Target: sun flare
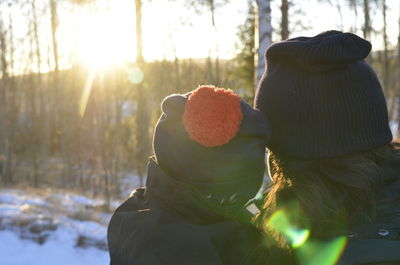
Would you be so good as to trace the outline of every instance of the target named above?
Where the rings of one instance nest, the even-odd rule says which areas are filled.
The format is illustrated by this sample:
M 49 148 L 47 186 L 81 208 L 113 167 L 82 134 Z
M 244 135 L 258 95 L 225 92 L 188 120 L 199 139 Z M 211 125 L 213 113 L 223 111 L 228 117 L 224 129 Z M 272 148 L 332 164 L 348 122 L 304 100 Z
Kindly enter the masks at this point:
M 131 55 L 135 48 L 129 43 L 131 43 L 123 24 L 118 14 L 112 13 L 103 13 L 105 12 L 87 15 L 80 20 L 78 31 L 78 38 L 76 46 L 76 54 L 79 61 L 90 68 L 95 69 L 102 69 L 114 66 L 131 59 Z

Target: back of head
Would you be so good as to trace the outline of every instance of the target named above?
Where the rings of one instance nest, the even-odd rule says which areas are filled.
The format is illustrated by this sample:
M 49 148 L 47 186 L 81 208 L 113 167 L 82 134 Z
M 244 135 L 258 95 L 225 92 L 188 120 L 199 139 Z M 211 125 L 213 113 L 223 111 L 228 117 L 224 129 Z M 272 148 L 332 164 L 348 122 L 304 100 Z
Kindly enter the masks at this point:
M 301 37 L 274 44 L 266 51 L 267 68 L 259 85 L 255 100 L 255 107 L 266 114 L 271 123 L 273 134 L 269 147 L 271 151 L 270 167 L 274 181 L 264 207 L 270 210 L 278 208 L 292 200 L 300 202 L 305 221 L 312 225 L 314 235 L 323 237 L 345 228 L 355 222 L 361 215 L 365 221 L 372 217 L 374 208 L 374 197 L 380 174 L 380 161 L 393 156 L 390 144 L 392 137 L 389 127 L 386 103 L 381 86 L 372 68 L 364 61 L 371 49 L 371 43 L 353 34 L 329 30 L 314 37 Z
M 368 150 L 388 143 L 393 139 L 388 124 L 388 117 L 385 99 L 379 82 L 372 68 L 364 61 L 371 49 L 371 43 L 351 33 L 343 33 L 336 31 L 328 31 L 311 38 L 305 37 L 300 37 L 277 43 L 269 47 L 266 53 L 267 69 L 259 85 L 255 100 L 255 107 L 265 113 L 270 121 L 273 129 L 273 137 L 268 147 L 273 151 L 291 158 L 309 159 L 335 157 Z

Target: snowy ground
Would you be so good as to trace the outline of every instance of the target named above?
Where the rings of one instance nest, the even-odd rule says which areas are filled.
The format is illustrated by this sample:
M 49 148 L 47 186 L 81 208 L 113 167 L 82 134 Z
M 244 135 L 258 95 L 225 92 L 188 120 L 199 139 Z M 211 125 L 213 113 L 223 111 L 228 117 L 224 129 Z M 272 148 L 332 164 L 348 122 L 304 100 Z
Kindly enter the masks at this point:
M 109 264 L 108 252 L 93 247 L 87 248 L 79 248 L 75 247 L 76 239 L 73 234 L 65 230 L 64 231 L 60 230 L 55 233 L 42 245 L 27 239 L 21 239 L 17 234 L 10 231 L 0 231 L 0 256 L 1 264 L 6 265 L 28 265 L 32 264 L 43 265 L 68 265 L 72 264 L 77 265 L 104 265 Z
M 107 249 L 106 232 L 111 213 L 103 211 L 104 201 L 96 199 L 90 199 L 84 196 L 71 193 L 48 191 L 26 191 L 15 189 L 0 189 L 0 265 L 7 265 L 81 265 L 101 265 L 109 264 L 109 258 Z M 113 209 L 122 202 L 116 201 L 111 204 Z

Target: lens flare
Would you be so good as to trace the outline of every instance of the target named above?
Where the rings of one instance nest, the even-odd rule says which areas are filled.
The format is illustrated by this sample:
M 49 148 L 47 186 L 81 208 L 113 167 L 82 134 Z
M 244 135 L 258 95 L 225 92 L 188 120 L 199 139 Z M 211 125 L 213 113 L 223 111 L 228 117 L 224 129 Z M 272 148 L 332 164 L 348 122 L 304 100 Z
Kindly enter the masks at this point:
M 274 213 L 268 222 L 268 226 L 278 231 L 282 234 L 285 235 L 288 240 L 293 248 L 297 248 L 303 245 L 307 240 L 311 232 L 307 229 L 302 229 L 298 228 L 291 224 L 288 216 L 284 210 L 279 210 Z
M 96 75 L 96 70 L 92 69 L 89 74 L 84 87 L 80 98 L 79 111 L 81 117 L 83 117 L 84 116 L 88 101 L 92 88 L 93 82 Z
M 121 65 L 124 61 L 129 61 L 133 59 L 132 39 L 127 32 L 120 28 L 125 28 L 129 21 L 129 17 L 122 15 L 126 12 L 116 7 L 106 10 L 100 10 L 96 12 L 87 13 L 78 17 L 76 25 L 78 25 L 74 34 L 76 34 L 76 42 L 74 48 L 74 52 L 80 62 L 88 68 L 95 68 L 101 70 L 106 70 Z
M 327 242 L 323 242 L 310 238 L 311 231 L 308 229 L 303 229 L 299 228 L 291 222 L 290 216 L 293 216 L 293 212 L 289 211 L 287 210 L 279 210 L 275 212 L 267 222 L 267 226 L 277 231 L 286 237 L 290 245 L 293 249 L 301 265 L 333 265 L 337 262 L 344 250 L 348 239 L 344 236 L 337 237 Z M 296 213 L 298 209 L 291 209 Z
M 138 67 L 134 67 L 128 70 L 128 78 L 131 83 L 136 84 L 140 84 L 144 79 L 144 74 L 142 70 Z
M 334 265 L 338 260 L 343 252 L 347 242 L 347 238 L 343 236 L 335 238 L 328 242 L 321 242 L 313 240 L 308 241 L 300 248 L 296 252 L 296 253 L 301 264 L 308 265 Z

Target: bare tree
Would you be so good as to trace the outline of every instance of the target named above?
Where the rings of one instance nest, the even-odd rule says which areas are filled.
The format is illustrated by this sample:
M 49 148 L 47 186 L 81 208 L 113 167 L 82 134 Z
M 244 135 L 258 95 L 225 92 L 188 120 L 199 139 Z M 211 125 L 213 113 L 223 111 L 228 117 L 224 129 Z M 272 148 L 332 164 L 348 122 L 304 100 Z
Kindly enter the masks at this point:
M 399 137 L 400 131 L 400 125 L 399 127 L 400 120 L 399 122 L 400 114 L 400 5 L 399 5 L 398 24 L 398 33 L 397 52 L 397 88 L 396 99 L 397 113 L 396 118 L 395 116 L 398 125 L 397 127 L 397 131 L 394 136 L 395 139 Z
M 384 66 L 383 71 L 383 83 L 384 91 L 387 95 L 385 96 L 388 96 L 389 90 L 389 58 L 388 51 L 389 47 L 388 47 L 387 26 L 387 9 L 386 0 L 381 0 L 382 8 L 383 26 L 382 33 L 384 49 L 383 66 Z
M 265 69 L 265 61 L 264 54 L 267 48 L 271 43 L 272 34 L 271 13 L 271 5 L 270 0 L 257 0 L 258 22 L 258 56 L 257 71 L 257 75 L 256 84 L 258 84 L 260 80 Z
M 282 0 L 281 5 L 281 39 L 284 40 L 288 39 L 289 37 L 289 20 L 288 16 L 289 8 L 289 1 L 287 0 Z
M 57 37 L 58 25 L 57 0 L 49 0 L 50 10 L 51 28 L 52 46 L 54 65 L 54 71 L 52 81 L 52 98 L 53 96 L 52 105 L 52 111 L 53 115 L 50 116 L 50 153 L 54 154 L 59 148 L 60 136 L 58 130 L 60 126 L 59 117 L 61 113 L 60 98 L 60 93 L 59 66 L 58 42 Z
M 398 42 L 397 44 L 398 48 L 397 46 L 398 50 L 398 58 L 399 58 L 398 62 L 399 68 L 398 66 L 399 72 L 400 74 L 400 4 L 399 6 L 399 13 L 398 24 L 399 22 L 398 27 Z M 399 93 L 400 91 L 400 81 L 399 83 Z
M 254 87 L 256 76 L 256 67 L 255 62 L 256 56 L 256 52 L 255 48 L 257 44 L 255 39 L 256 31 L 256 15 L 255 4 L 253 0 L 247 0 L 248 7 L 247 14 L 245 21 L 238 27 L 238 31 L 237 35 L 238 39 L 238 43 L 236 45 L 238 52 L 235 59 L 237 66 L 234 74 L 237 79 L 241 81 L 240 87 L 245 89 L 241 92 L 241 97 L 250 102 L 254 99 Z
M 185 2 L 188 7 L 194 8 L 198 13 L 202 13 L 204 7 L 210 14 L 211 24 L 214 30 L 214 33 L 217 37 L 218 31 L 216 23 L 216 18 L 215 14 L 217 9 L 222 6 L 223 6 L 229 2 L 229 0 L 218 0 L 220 1 L 212 0 L 186 0 Z M 216 54 L 214 70 L 213 71 L 213 67 L 211 57 L 211 48 L 209 52 L 209 56 L 207 60 L 208 66 L 208 76 L 209 82 L 213 83 L 213 84 L 217 85 L 221 82 L 220 71 L 219 48 L 218 42 L 215 38 L 215 50 Z
M 6 35 L 6 31 L 4 27 L 4 24 L 2 16 L 1 15 L 0 18 L 0 47 L 1 53 L 0 58 L 2 74 L 2 81 L 7 80 L 8 76 L 8 66 L 6 57 L 7 53 Z M 5 100 L 6 98 L 5 94 L 4 94 L 6 90 L 4 88 L 2 91 L 2 99 Z
M 36 50 L 35 48 L 37 67 L 37 69 L 39 80 L 41 75 L 42 69 L 41 57 L 40 46 L 39 36 L 38 23 L 39 23 L 38 20 L 36 6 L 36 0 L 32 0 L 31 4 L 32 6 L 32 22 L 34 37 L 35 44 Z
M 363 4 L 364 20 L 363 32 L 364 38 L 369 40 L 371 39 L 371 35 L 372 27 L 371 29 L 370 11 L 370 0 L 363 0 Z
M 354 32 L 358 31 L 357 30 L 358 18 L 358 0 L 349 0 L 349 5 L 351 10 L 352 9 L 354 13 L 354 23 L 352 27 L 351 26 L 351 31 Z
M 398 27 L 398 41 L 397 46 L 398 52 L 397 56 L 398 58 L 397 62 L 398 70 L 398 76 L 397 74 L 398 80 L 397 78 L 398 84 L 398 93 L 400 93 L 400 4 L 399 6 L 399 13 L 398 24 L 399 22 Z
M 213 80 L 215 85 L 219 85 L 220 81 L 220 75 L 219 56 L 219 47 L 217 39 L 215 39 L 216 58 L 215 65 L 215 79 Z M 218 33 L 215 21 L 215 1 L 213 0 L 207 0 L 206 3 L 207 4 L 209 8 L 211 13 L 211 18 L 213 29 L 217 37 Z
M 9 14 L 8 37 L 9 35 L 8 42 L 9 64 L 8 71 L 10 74 L 5 81 L 5 87 L 2 89 L 7 89 L 7 95 L 8 93 L 7 101 L 4 106 L 5 106 L 5 113 L 7 117 L 5 121 L 5 133 L 4 137 L 5 145 L 5 162 L 3 167 L 3 171 L 4 183 L 9 184 L 13 182 L 13 170 L 14 150 L 13 146 L 15 135 L 16 119 L 17 111 L 15 99 L 16 95 L 14 64 L 14 40 L 13 31 L 14 33 L 12 14 L 12 7 L 13 3 L 9 1 L 8 6 Z M 4 54 L 6 52 L 4 49 Z
M 32 168 L 33 183 L 34 187 L 39 187 L 39 167 L 38 156 L 37 152 L 39 147 L 38 142 L 37 136 L 38 134 L 37 130 L 38 128 L 37 124 L 38 120 L 37 115 L 37 89 L 36 84 L 34 80 L 34 76 L 33 72 L 29 72 L 29 85 L 30 87 L 27 94 L 29 99 L 30 107 L 30 115 L 29 117 L 31 122 L 28 129 L 31 136 L 30 141 L 30 147 L 29 151 Z M 30 44 L 29 61 L 32 66 L 34 59 L 34 37 L 30 33 Z
M 8 151 L 10 147 L 9 136 L 7 125 L 8 103 L 7 99 L 8 95 L 8 85 L 9 81 L 8 64 L 6 56 L 7 54 L 6 31 L 4 27 L 3 17 L 0 11 L 0 55 L 1 73 L 2 75 L 0 85 L 1 94 L 0 95 L 1 99 L 0 100 L 1 106 L 0 113 L 1 111 L 0 122 L 2 123 L 2 127 L 0 124 L 1 133 L 0 150 L 4 157 L 0 158 L 0 169 L 2 169 L 0 172 L 2 175 L 2 181 L 5 183 L 9 183 L 10 181 L 9 163 L 10 155 Z
M 137 55 L 136 59 L 137 63 L 142 64 L 144 60 L 143 57 L 142 37 L 142 0 L 135 0 L 135 11 L 136 17 L 135 15 L 136 21 L 136 47 Z
M 50 9 L 51 17 L 50 15 L 51 21 L 51 27 L 52 41 L 53 51 L 54 65 L 55 63 L 54 69 L 57 74 L 59 70 L 59 65 L 58 46 L 57 36 L 58 24 L 58 18 L 57 5 L 57 1 L 55 0 L 49 0 Z
M 149 153 L 150 146 L 149 131 L 149 114 L 147 100 L 147 96 L 144 90 L 144 87 L 140 84 L 135 85 L 136 93 L 136 100 L 137 108 L 135 118 L 135 127 L 136 147 L 134 156 L 136 164 L 136 169 L 142 185 L 143 185 L 144 175 L 146 171 L 146 166 Z M 135 0 L 136 12 L 136 41 L 137 39 L 136 48 L 137 54 L 136 63 L 139 68 L 143 67 L 144 59 L 143 60 L 142 39 L 142 0 Z

